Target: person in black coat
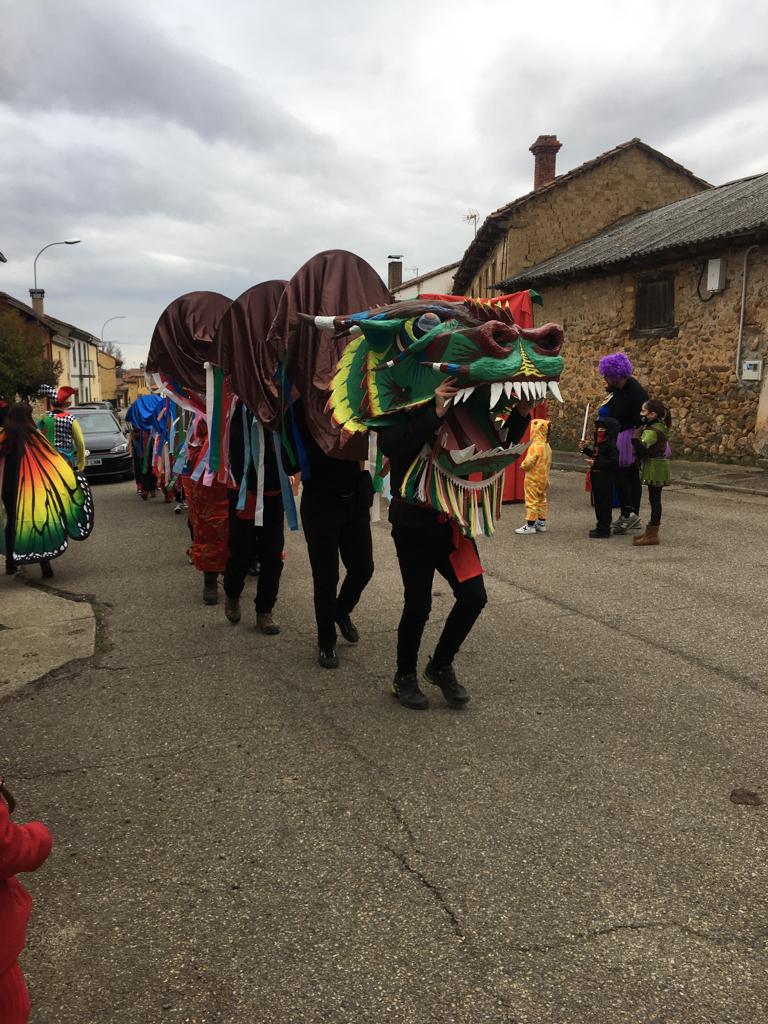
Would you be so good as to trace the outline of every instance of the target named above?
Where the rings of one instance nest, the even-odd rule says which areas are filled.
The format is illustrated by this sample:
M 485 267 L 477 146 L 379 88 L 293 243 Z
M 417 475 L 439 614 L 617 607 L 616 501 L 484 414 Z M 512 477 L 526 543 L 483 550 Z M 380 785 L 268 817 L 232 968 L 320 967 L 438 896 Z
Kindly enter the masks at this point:
M 609 398 L 601 409 L 601 413 L 618 421 L 619 431 L 616 441 L 619 457 L 619 464 L 615 476 L 621 507 L 620 516 L 613 524 L 613 532 L 620 533 L 641 528 L 639 513 L 642 494 L 638 464 L 632 444 L 633 433 L 641 424 L 641 408 L 649 397 L 647 391 L 633 375 L 633 365 L 624 352 L 617 352 L 601 358 L 598 368 L 604 379 Z
M 585 441 L 580 441 L 579 448 L 589 461 L 590 469 L 590 481 L 596 517 L 596 527 L 589 532 L 589 537 L 595 539 L 610 538 L 614 488 L 619 466 L 619 454 L 616 442 L 619 431 L 619 421 L 610 417 L 599 416 L 596 421 L 595 430 L 595 440 L 593 446 L 588 446 Z
M 437 572 L 450 584 L 455 600 L 424 674 L 425 680 L 439 687 L 450 707 L 463 707 L 470 699 L 466 689 L 457 679 L 453 666 L 454 659 L 487 601 L 482 572 L 474 541 L 460 535 L 445 516 L 430 506 L 413 504 L 400 496 L 404 476 L 426 442 L 431 443 L 441 426 L 448 402 L 457 392 L 454 382 L 448 378 L 435 390 L 435 400 L 411 413 L 403 413 L 399 424 L 378 431 L 380 449 L 390 462 L 391 502 L 389 516 L 404 588 L 404 605 L 398 628 L 397 669 L 392 685 L 393 693 L 404 707 L 415 710 L 427 709 L 429 701 L 419 687 L 417 671 L 418 654 L 423 632 L 430 615 L 433 575 Z M 451 561 L 458 544 L 473 548 L 478 573 L 461 582 Z M 521 439 L 530 420 L 528 403 L 510 413 L 508 443 L 513 444 Z
M 317 629 L 318 662 L 321 667 L 335 669 L 339 665 L 336 647 L 337 625 L 347 643 L 359 642 L 359 632 L 350 617 L 374 571 L 370 515 L 374 492 L 370 475 L 357 461 L 337 459 L 326 454 L 309 431 L 301 401 L 292 406 L 293 427 L 301 437 L 309 472 L 303 475 L 300 512 L 313 578 L 314 605 Z M 345 578 L 339 588 L 339 558 L 346 569 Z

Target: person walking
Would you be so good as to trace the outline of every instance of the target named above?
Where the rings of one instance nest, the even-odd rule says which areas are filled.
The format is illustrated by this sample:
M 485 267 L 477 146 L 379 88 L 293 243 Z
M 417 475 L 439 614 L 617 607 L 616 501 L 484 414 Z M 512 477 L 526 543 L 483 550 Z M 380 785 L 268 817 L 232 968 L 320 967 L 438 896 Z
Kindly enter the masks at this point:
M 86 461 L 86 448 L 82 430 L 76 418 L 68 411 L 71 397 L 77 390 L 69 386 L 56 388 L 45 386 L 40 389 L 40 394 L 50 399 L 52 408 L 39 419 L 38 426 L 50 444 L 79 472 L 84 472 Z
M 301 403 L 296 401 L 293 407 L 294 425 L 302 440 L 309 472 L 302 477 L 301 518 L 312 571 L 319 665 L 326 669 L 338 668 L 337 627 L 348 644 L 357 644 L 360 633 L 350 617 L 374 571 L 370 515 L 374 492 L 370 474 L 356 461 L 337 459 L 326 454 L 309 432 Z M 345 567 L 346 575 L 339 588 L 339 558 Z
M 240 401 L 233 412 L 230 431 L 230 469 L 237 487 L 229 493 L 228 557 L 223 579 L 225 595 L 225 616 L 235 625 L 241 620 L 240 596 L 255 561 L 260 565 L 255 601 L 257 629 L 268 635 L 277 635 L 281 630 L 273 617 L 283 565 L 284 531 L 284 511 L 280 479 L 273 437 L 270 432 L 262 431 L 263 453 L 263 501 L 262 524 L 256 525 L 255 520 L 259 497 L 259 478 L 253 462 L 261 457 L 250 447 L 255 423 L 253 416 Z M 243 508 L 238 511 L 241 496 Z
M 487 602 L 483 573 L 475 542 L 462 534 L 457 525 L 432 507 L 407 501 L 400 492 L 407 471 L 425 443 L 430 444 L 440 429 L 449 404 L 458 391 L 454 380 L 448 377 L 436 388 L 434 400 L 412 412 L 403 413 L 398 424 L 378 431 L 380 449 L 389 459 L 392 498 L 389 517 L 403 584 L 404 602 L 398 628 L 396 673 L 392 682 L 392 691 L 404 708 L 423 711 L 429 707 L 429 700 L 420 688 L 417 673 L 419 651 L 423 633 L 430 616 L 434 575 L 437 571 L 451 586 L 455 601 L 442 629 L 441 635 L 424 671 L 424 679 L 441 690 L 446 703 L 453 708 L 463 708 L 471 700 L 467 688 L 458 680 L 454 667 L 454 660 Z M 530 406 L 522 403 L 511 412 L 507 424 L 509 445 L 520 441 L 528 425 Z

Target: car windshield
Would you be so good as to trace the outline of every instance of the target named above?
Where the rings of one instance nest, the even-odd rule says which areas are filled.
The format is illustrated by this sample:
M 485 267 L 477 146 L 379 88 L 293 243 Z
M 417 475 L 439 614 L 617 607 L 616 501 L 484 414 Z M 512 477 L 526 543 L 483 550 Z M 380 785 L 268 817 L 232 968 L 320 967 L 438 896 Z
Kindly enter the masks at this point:
M 74 413 L 84 432 L 94 432 L 113 433 L 120 432 L 120 428 L 114 417 L 110 412 L 94 410 L 92 411 L 75 411 Z

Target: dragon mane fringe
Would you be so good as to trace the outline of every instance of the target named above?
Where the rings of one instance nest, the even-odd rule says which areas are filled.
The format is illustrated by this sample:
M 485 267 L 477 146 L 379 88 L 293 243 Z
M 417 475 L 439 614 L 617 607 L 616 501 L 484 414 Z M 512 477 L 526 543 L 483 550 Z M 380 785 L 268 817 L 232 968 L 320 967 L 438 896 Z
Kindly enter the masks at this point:
M 409 468 L 401 486 L 401 496 L 414 504 L 427 504 L 457 522 L 463 534 L 473 538 L 481 534 L 491 536 L 495 530 L 495 524 L 501 513 L 504 478 L 504 468 L 486 480 L 473 481 L 460 478 L 445 470 L 429 456 L 420 453 Z

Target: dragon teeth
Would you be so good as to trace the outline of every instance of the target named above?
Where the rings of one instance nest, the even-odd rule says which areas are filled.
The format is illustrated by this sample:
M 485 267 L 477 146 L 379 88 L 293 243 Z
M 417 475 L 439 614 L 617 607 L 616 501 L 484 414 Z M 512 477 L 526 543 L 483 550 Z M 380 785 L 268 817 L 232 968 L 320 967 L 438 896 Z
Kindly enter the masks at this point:
M 527 381 L 523 381 L 521 384 L 522 390 L 526 400 L 531 401 L 534 396 L 530 392 L 530 387 Z
M 539 383 L 539 396 L 541 400 L 545 400 L 547 396 L 547 385 L 546 381 L 544 381 Z
M 557 401 L 564 404 L 564 401 L 557 382 L 553 381 L 549 381 L 548 384 L 549 389 Z
M 503 383 L 491 383 L 490 391 L 489 408 L 490 409 L 494 408 L 500 400 L 504 390 Z
M 522 387 L 521 383 L 516 381 L 517 382 L 513 382 L 513 387 L 515 395 L 518 400 L 522 400 Z
M 511 382 L 507 381 L 509 382 L 505 382 L 503 386 L 505 395 L 507 399 L 511 399 L 512 394 L 513 390 L 513 386 Z
M 474 457 L 476 452 L 476 448 L 474 444 L 472 444 L 464 449 L 454 451 L 452 455 L 454 463 L 463 463 Z

